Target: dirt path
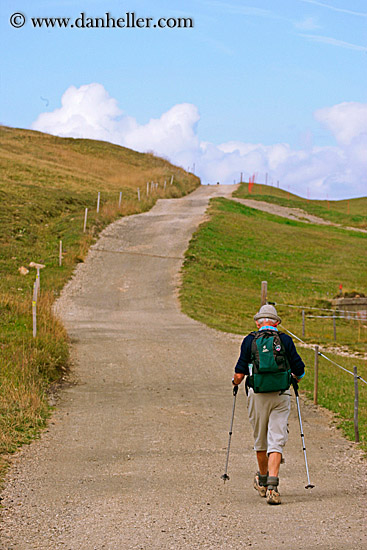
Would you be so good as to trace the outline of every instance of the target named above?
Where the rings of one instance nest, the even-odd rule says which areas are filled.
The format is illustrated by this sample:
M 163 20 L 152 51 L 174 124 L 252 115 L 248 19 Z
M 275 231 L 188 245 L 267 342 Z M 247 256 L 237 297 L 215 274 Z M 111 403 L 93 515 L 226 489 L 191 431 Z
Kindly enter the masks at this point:
M 3 499 L 1 546 L 2 550 L 128 550 L 280 548 L 286 550 L 360 549 L 367 546 L 366 518 L 366 469 L 351 443 L 346 442 L 330 424 L 330 419 L 309 405 L 303 405 L 303 417 L 311 476 L 316 488 L 309 492 L 304 489 L 306 479 L 297 417 L 293 407 L 285 464 L 281 472 L 282 506 L 271 507 L 255 493 L 252 484 L 255 462 L 243 391 L 238 396 L 229 468 L 230 480 L 225 486 L 220 478 L 224 470 L 229 423 L 233 400 L 230 381 L 242 338 L 213 331 L 180 313 L 176 292 L 177 275 L 190 237 L 202 219 L 210 196 L 227 195 L 233 187 L 203 187 L 184 199 L 161 201 L 148 213 L 123 219 L 108 228 L 66 289 L 58 306 L 73 342 L 76 383 L 64 390 L 48 430 L 41 439 L 19 452 L 9 473 Z
M 299 208 L 284 207 L 279 205 L 262 201 L 247 199 L 233 198 L 235 201 L 250 207 L 293 220 L 322 225 L 328 225 L 354 231 L 367 233 L 367 230 L 362 229 L 360 228 L 343 226 L 308 213 Z

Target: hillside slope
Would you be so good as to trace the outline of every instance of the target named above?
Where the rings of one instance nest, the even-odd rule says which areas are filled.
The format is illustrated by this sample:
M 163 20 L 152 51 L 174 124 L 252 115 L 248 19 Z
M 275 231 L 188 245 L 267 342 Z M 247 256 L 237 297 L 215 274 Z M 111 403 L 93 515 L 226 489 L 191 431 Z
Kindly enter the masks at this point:
M 341 225 L 367 229 L 367 197 L 341 200 L 308 200 L 283 189 L 263 184 L 253 184 L 252 188 L 250 192 L 248 183 L 243 183 L 234 194 L 234 197 L 268 202 L 286 207 L 299 208 L 310 214 Z
M 90 245 L 105 226 L 119 217 L 145 211 L 151 208 L 158 198 L 180 197 L 190 192 L 200 185 L 200 179 L 163 159 L 99 141 L 61 138 L 27 130 L 0 127 L 0 198 L 2 206 L 0 212 L 0 268 L 2 275 L 0 282 L 0 455 L 15 450 L 17 446 L 32 439 L 44 424 L 49 411 L 47 394 L 51 383 L 60 378 L 67 368 L 68 356 L 67 338 L 63 328 L 52 315 L 53 301 L 72 273 L 77 262 L 83 261 Z M 41 272 L 41 290 L 37 304 L 37 337 L 32 338 L 32 299 L 35 270 L 29 267 L 31 261 L 46 265 Z M 88 212 L 87 227 L 83 232 L 85 208 Z M 23 276 L 18 272 L 21 267 L 29 269 L 29 273 Z M 62 266 L 59 265 L 60 240 L 62 243 Z M 96 211 L 98 193 L 100 193 L 100 211 Z
M 74 371 L 81 383 L 65 388 L 51 425 L 40 441 L 26 449 L 15 460 L 2 495 L 2 538 L 5 548 L 56 550 L 103 550 L 234 550 L 275 548 L 285 550 L 347 550 L 366 548 L 367 534 L 365 528 L 366 464 L 359 461 L 359 454 L 330 425 L 330 416 L 322 415 L 310 404 L 301 402 L 311 480 L 316 488 L 305 491 L 306 475 L 295 400 L 289 420 L 289 438 L 281 471 L 282 506 L 271 510 L 252 487 L 256 461 L 243 386 L 238 391 L 228 470 L 230 481 L 224 484 L 221 476 L 225 468 L 229 421 L 233 402 L 231 379 L 242 338 L 212 330 L 182 314 L 176 297 L 176 285 L 182 257 L 192 232 L 204 218 L 208 197 L 229 192 L 228 186 L 203 186 L 190 196 L 176 201 L 161 201 L 149 213 L 120 220 L 105 232 L 58 302 L 58 309 L 73 340 L 73 356 L 78 358 Z
M 367 295 L 366 276 L 367 263 L 366 254 L 367 236 L 365 232 L 292 220 L 240 204 L 236 201 L 219 198 L 211 201 L 208 219 L 192 238 L 185 260 L 181 296 L 183 311 L 193 318 L 217 329 L 232 333 L 245 334 L 255 329 L 253 317 L 260 304 L 261 281 L 268 281 L 268 301 L 275 302 L 282 321 L 281 329 L 290 331 L 303 339 L 309 349 L 302 349 L 301 353 L 307 365 L 307 376 L 301 385 L 312 395 L 313 381 L 314 345 L 322 346 L 321 350 L 340 365 L 352 372 L 354 366 L 358 366 L 358 373 L 366 380 L 367 324 L 364 317 L 340 315 L 335 317 L 335 333 L 333 326 L 332 298 L 338 294 L 340 283 L 347 292 L 357 291 L 361 295 Z M 354 377 L 320 358 L 319 375 L 319 402 L 340 416 L 345 433 L 354 438 L 353 414 Z M 360 391 L 360 437 L 366 449 L 367 393 L 364 384 Z M 303 334 L 303 311 L 306 332 Z
M 194 182 L 198 183 L 198 179 L 188 174 L 181 168 L 175 166 L 166 160 L 149 153 L 140 153 L 127 148 L 101 141 L 85 139 L 63 138 L 29 130 L 11 128 L 2 126 L 0 130 L 0 149 L 2 168 L 2 183 L 7 182 L 44 185 L 54 188 L 59 188 L 73 190 L 77 192 L 90 190 L 94 191 L 100 186 L 102 191 L 118 191 L 123 187 L 135 188 L 144 186 L 147 181 L 161 179 L 173 175 L 177 176 L 178 181 L 187 185 Z

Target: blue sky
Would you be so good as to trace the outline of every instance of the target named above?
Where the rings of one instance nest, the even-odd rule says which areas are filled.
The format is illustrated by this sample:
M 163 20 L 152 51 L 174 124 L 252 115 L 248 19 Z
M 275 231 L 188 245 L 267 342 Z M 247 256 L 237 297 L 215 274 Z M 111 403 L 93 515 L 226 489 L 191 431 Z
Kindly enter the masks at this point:
M 105 139 L 140 150 L 153 150 L 186 167 L 195 166 L 204 183 L 232 183 L 242 170 L 246 174 L 257 173 L 259 182 L 268 173 L 269 181 L 280 181 L 280 185 L 311 198 L 339 198 L 367 195 L 367 3 L 361 0 L 252 0 L 246 1 L 200 0 L 176 3 L 165 1 L 75 1 L 3 0 L 1 8 L 2 62 L 0 122 L 5 125 L 36 129 L 60 135 Z M 131 11 L 140 17 L 192 17 L 195 25 L 190 29 L 122 29 L 32 28 L 31 17 L 78 17 L 82 11 L 89 17 L 103 17 L 107 11 L 116 19 Z M 9 24 L 9 17 L 16 12 L 24 14 L 27 20 L 23 28 L 16 29 Z M 61 110 L 61 100 L 67 89 L 66 104 Z

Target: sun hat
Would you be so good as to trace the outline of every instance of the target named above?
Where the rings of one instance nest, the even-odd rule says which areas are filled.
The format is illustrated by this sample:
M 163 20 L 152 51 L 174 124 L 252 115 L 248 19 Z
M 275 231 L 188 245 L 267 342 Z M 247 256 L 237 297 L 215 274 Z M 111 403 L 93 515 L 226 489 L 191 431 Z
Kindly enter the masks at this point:
M 269 304 L 264 304 L 266 305 L 261 306 L 259 311 L 254 317 L 254 321 L 258 321 L 265 318 L 270 319 L 277 321 L 281 324 L 281 318 L 278 316 L 277 311 L 275 307 Z

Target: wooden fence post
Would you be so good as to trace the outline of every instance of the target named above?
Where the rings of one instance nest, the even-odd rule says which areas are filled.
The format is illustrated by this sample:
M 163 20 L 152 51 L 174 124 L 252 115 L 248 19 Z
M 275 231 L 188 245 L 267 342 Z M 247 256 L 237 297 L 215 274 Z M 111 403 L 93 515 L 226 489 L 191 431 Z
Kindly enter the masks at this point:
M 62 264 L 62 240 L 60 240 L 59 243 L 59 265 L 61 268 Z
M 261 306 L 265 305 L 267 302 L 267 281 L 262 281 L 261 286 Z
M 304 339 L 305 335 L 305 312 L 306 311 L 302 310 L 302 336 Z
M 170 184 L 171 186 L 173 183 L 174 176 L 172 174 Z
M 318 360 L 319 354 L 319 346 L 315 344 L 315 350 L 314 371 L 314 404 L 317 405 L 318 403 L 318 374 L 319 358 Z
M 334 312 L 333 317 L 333 329 L 334 341 L 336 341 L 336 317 Z
M 85 208 L 85 212 L 84 221 L 83 231 L 84 233 L 86 232 L 87 222 L 88 212 L 88 208 Z
M 35 284 L 36 294 L 36 298 L 37 300 L 37 296 L 40 290 L 40 270 L 46 267 L 45 266 L 45 265 L 37 263 L 32 261 L 32 262 L 29 263 L 29 267 L 34 267 L 36 270 L 36 277 Z
M 355 442 L 359 443 L 359 438 L 358 417 L 359 396 L 358 387 L 358 380 L 357 367 L 355 366 L 353 367 L 354 375 L 354 387 L 355 391 L 354 406 L 354 426 L 355 438 Z
M 38 283 L 34 282 L 33 291 L 32 308 L 33 328 L 33 338 L 35 338 L 37 334 L 37 314 L 36 310 L 37 306 L 37 284 Z
M 100 205 L 100 192 L 98 192 L 97 201 L 97 214 L 99 213 Z
M 140 201 L 140 188 L 137 188 L 138 197 L 138 201 Z
M 38 267 L 36 267 L 36 286 L 37 294 L 39 293 L 40 289 L 40 268 Z
M 147 193 L 146 191 L 148 197 L 149 193 L 149 182 L 147 182 Z
M 122 197 L 122 193 L 120 190 L 119 195 L 119 202 L 118 206 L 120 209 L 121 205 Z

